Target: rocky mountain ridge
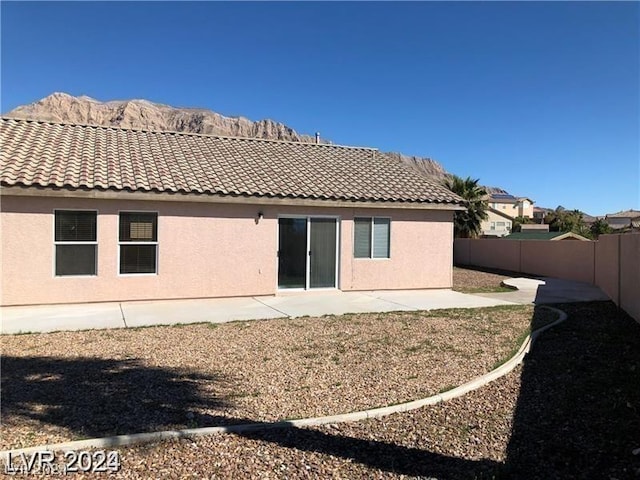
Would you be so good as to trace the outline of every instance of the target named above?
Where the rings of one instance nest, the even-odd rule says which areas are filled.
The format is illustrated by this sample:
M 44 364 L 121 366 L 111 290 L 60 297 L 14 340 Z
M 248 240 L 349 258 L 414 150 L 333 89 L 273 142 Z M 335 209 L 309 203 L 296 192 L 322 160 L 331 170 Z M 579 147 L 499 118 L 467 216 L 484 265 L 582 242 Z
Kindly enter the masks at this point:
M 315 141 L 314 137 L 299 134 L 284 124 L 267 119 L 254 122 L 244 117 L 226 117 L 210 110 L 195 108 L 178 108 L 141 99 L 102 102 L 87 96 L 76 97 L 60 92 L 56 92 L 36 102 L 16 108 L 4 115 L 8 117 L 66 123 L 101 125 L 128 128 L 185 132 L 229 136 L 234 136 L 308 142 Z
M 244 117 L 228 117 L 207 109 L 193 108 L 178 108 L 141 99 L 102 102 L 87 96 L 76 97 L 62 92 L 56 92 L 36 102 L 16 108 L 5 114 L 6 117 L 65 123 L 87 124 L 142 129 L 184 132 L 228 136 L 232 136 L 306 142 L 316 142 L 315 135 L 300 134 L 288 126 L 270 119 L 252 121 Z M 432 159 L 390 152 L 385 154 L 399 159 L 421 172 L 432 177 L 436 180 L 441 180 L 447 173 L 441 164 Z M 331 143 L 325 139 L 319 139 L 324 143 Z

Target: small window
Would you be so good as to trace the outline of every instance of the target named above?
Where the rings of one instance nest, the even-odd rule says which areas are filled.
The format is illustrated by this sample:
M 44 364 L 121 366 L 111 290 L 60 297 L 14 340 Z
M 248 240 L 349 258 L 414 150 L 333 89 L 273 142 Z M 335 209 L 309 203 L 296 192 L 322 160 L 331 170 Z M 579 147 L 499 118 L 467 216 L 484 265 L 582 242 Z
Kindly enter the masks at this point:
M 96 261 L 97 241 L 97 211 L 70 211 L 58 210 L 54 212 L 55 218 L 55 276 L 95 276 L 97 271 Z
M 157 273 L 157 250 L 158 246 L 157 237 L 157 213 L 129 212 L 122 212 L 119 219 L 120 274 L 153 274 Z
M 354 218 L 354 258 L 390 258 L 390 219 L 377 217 L 361 217 L 359 218 Z
M 490 225 L 490 230 L 495 230 L 496 228 L 496 224 L 495 222 L 491 222 Z
M 497 227 L 500 228 L 504 228 L 505 226 L 505 222 L 497 222 Z

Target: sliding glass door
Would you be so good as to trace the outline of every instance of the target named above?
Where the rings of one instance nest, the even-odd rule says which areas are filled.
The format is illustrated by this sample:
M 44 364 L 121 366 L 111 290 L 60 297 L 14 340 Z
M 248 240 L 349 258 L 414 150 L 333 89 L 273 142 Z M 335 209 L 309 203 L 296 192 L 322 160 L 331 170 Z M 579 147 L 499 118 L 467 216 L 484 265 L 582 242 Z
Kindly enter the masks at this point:
M 278 268 L 278 288 L 306 288 L 307 239 L 307 218 L 279 218 L 279 225 Z
M 336 242 L 337 224 L 336 219 L 326 218 L 310 218 L 310 267 L 309 284 L 310 288 L 331 288 L 336 287 Z
M 309 217 L 289 218 L 279 218 L 278 273 L 278 288 L 282 289 L 295 288 L 301 289 L 316 288 L 337 288 L 337 218 Z

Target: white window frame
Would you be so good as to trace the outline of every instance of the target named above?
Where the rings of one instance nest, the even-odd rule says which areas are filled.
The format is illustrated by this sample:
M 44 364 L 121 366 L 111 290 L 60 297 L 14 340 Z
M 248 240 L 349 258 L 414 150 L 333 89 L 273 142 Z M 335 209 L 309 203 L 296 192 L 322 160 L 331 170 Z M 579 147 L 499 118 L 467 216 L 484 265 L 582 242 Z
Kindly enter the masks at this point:
M 388 216 L 368 216 L 364 215 L 360 216 L 358 215 L 354 215 L 353 220 L 353 243 L 352 254 L 354 260 L 363 260 L 367 261 L 371 260 L 380 261 L 387 261 L 391 259 L 391 242 L 392 234 L 391 236 L 392 217 Z M 355 254 L 355 219 L 365 219 L 369 218 L 371 222 L 371 226 L 370 251 L 368 257 L 356 257 Z M 388 257 L 373 257 L 374 245 L 374 225 L 375 219 L 388 219 L 389 223 L 389 234 Z
M 116 236 L 118 243 L 117 262 L 116 267 L 119 277 L 134 277 L 155 276 L 159 275 L 159 257 L 160 223 L 160 218 L 159 211 L 141 210 L 118 210 L 118 218 L 116 224 Z M 157 241 L 135 242 L 120 242 L 120 213 L 147 214 L 155 214 L 157 222 Z M 121 273 L 120 269 L 121 247 L 124 246 L 133 246 L 136 245 L 155 245 L 156 249 L 155 250 L 156 255 L 155 262 L 155 273 Z
M 98 209 L 65 208 L 53 208 L 52 227 L 52 238 L 54 246 L 54 249 L 52 257 L 52 276 L 57 279 L 76 278 L 92 278 L 98 276 L 98 237 L 99 233 L 98 218 Z M 56 241 L 56 212 L 93 212 L 96 216 L 96 240 L 91 242 L 81 241 Z M 95 274 L 68 275 L 58 275 L 56 269 L 57 249 L 58 245 L 95 245 Z

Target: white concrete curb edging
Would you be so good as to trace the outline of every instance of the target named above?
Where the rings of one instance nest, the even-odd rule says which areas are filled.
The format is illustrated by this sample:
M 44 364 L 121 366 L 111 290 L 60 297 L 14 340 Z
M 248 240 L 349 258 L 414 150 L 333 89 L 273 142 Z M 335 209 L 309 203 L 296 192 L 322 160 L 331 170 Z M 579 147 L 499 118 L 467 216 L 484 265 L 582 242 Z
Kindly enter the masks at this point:
M 228 433 L 237 433 L 282 428 L 313 426 L 357 421 L 387 416 L 396 413 L 406 412 L 453 399 L 480 388 L 512 371 L 521 363 L 533 343 L 542 332 L 566 320 L 567 314 L 561 310 L 548 306 L 541 306 L 559 314 L 559 319 L 538 329 L 528 335 L 515 355 L 501 366 L 464 384 L 445 392 L 422 399 L 390 406 L 337 415 L 293 420 L 273 422 L 255 423 L 154 432 L 115 436 L 74 441 L 9 450 L 0 451 L 0 457 L 6 462 L 9 456 L 14 457 L 39 451 L 58 451 L 81 450 L 93 448 L 111 448 L 178 438 L 187 438 L 208 435 Z

